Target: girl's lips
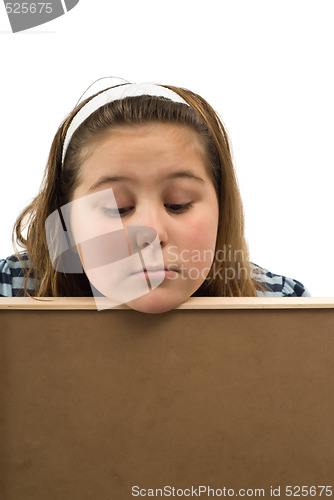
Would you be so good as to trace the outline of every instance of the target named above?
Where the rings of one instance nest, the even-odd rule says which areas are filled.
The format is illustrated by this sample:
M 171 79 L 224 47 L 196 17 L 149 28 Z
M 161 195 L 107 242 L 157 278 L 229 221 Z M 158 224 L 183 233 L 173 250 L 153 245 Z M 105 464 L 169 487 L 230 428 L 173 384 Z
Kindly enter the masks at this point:
M 146 278 L 154 278 L 158 279 L 159 278 L 163 279 L 167 277 L 175 277 L 175 275 L 179 272 L 175 269 L 165 268 L 145 268 L 141 270 L 131 273 L 131 276 L 139 276 L 143 277 L 143 273 L 144 274 Z
M 169 272 L 174 272 L 178 273 L 179 272 L 178 269 L 171 267 L 149 267 L 145 267 L 138 270 L 132 272 L 129 274 L 135 274 L 145 272 L 153 273 L 156 272 L 164 272 L 162 271 Z

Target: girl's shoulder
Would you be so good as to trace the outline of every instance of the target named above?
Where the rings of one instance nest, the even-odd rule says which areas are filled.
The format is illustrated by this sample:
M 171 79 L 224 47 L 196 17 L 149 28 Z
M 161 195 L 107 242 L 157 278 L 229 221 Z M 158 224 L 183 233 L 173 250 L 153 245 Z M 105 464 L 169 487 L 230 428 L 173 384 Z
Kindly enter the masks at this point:
M 267 289 L 264 293 L 260 291 L 257 292 L 258 296 L 275 297 L 309 297 L 311 296 L 309 292 L 302 283 L 294 279 L 284 276 L 272 273 L 266 269 L 261 267 L 254 263 L 251 263 L 251 267 L 253 272 L 253 278 L 265 285 Z
M 9 297 L 22 296 L 26 295 L 24 291 L 26 273 L 31 268 L 31 264 L 26 253 L 21 253 L 18 259 L 17 255 L 13 255 L 4 259 L 0 259 L 0 297 Z M 34 276 L 32 271 L 27 281 L 27 286 L 28 292 L 33 291 Z

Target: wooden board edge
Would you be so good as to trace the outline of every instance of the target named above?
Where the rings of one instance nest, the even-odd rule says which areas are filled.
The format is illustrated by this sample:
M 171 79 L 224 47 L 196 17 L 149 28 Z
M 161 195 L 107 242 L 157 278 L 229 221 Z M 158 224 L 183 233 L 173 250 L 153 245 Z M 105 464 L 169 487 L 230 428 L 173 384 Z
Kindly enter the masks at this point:
M 191 297 L 177 308 L 178 310 L 191 309 L 287 309 L 300 308 L 304 309 L 317 308 L 334 308 L 334 297 L 282 297 L 195 297 Z M 17 309 L 46 310 L 98 310 L 94 298 L 70 297 L 40 297 L 36 298 L 22 297 L 16 297 L 12 298 L 0 298 L 0 309 Z M 105 301 L 105 307 L 99 309 L 129 310 L 130 308 L 126 305 L 119 305 L 112 307 Z M 104 304 L 104 298 L 101 303 Z

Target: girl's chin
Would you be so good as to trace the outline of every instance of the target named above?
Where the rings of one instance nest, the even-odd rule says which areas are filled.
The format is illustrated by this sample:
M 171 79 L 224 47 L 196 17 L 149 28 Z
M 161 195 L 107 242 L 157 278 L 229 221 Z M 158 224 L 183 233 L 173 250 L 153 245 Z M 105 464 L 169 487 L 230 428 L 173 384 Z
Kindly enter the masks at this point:
M 152 314 L 157 314 L 167 312 L 177 307 L 183 303 L 189 297 L 178 297 L 169 293 L 155 293 L 159 291 L 156 289 L 138 298 L 131 301 L 127 302 L 127 304 L 130 308 L 139 312 L 147 313 Z

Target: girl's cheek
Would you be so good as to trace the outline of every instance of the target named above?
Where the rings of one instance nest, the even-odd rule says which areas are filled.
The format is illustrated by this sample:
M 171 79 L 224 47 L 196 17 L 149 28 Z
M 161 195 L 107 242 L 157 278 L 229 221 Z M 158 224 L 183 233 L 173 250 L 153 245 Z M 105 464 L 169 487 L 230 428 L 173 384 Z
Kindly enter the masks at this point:
M 181 236 L 184 246 L 191 250 L 197 250 L 214 249 L 216 241 L 217 233 L 217 226 L 206 220 L 204 221 L 198 221 L 194 223 L 188 225 Z
M 209 217 L 204 215 L 204 216 L 196 218 L 196 220 L 193 220 L 189 225 L 189 233 L 193 239 L 198 241 L 200 244 L 201 240 L 204 243 L 211 240 L 216 237 L 218 221 L 213 215 Z

